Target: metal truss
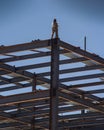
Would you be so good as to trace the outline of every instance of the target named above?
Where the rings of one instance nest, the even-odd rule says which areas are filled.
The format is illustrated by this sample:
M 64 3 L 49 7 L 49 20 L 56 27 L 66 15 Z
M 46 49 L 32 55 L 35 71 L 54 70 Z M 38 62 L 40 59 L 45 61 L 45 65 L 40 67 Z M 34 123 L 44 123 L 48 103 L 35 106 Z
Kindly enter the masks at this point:
M 84 50 L 62 41 L 59 39 L 50 39 L 46 40 L 35 40 L 31 42 L 22 44 L 7 46 L 0 46 L 0 130 L 54 130 L 76 130 L 97 127 L 104 125 L 104 59 L 97 55 Z

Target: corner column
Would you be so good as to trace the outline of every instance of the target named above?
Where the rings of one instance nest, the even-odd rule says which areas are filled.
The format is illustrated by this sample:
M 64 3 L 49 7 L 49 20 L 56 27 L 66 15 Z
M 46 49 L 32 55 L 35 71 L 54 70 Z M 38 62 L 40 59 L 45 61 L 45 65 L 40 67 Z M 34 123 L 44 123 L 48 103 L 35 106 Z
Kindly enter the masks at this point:
M 49 130 L 58 130 L 58 95 L 59 79 L 59 47 L 58 40 L 57 38 L 55 39 L 51 39 L 51 77 L 50 92 L 50 115 L 49 126 Z

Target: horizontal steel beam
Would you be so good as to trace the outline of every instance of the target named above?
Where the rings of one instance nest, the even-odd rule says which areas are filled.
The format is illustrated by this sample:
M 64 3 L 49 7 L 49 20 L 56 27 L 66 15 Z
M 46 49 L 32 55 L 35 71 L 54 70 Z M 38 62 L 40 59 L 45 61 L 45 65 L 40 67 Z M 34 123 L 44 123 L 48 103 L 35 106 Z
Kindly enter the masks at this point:
M 96 89 L 98 90 L 94 90 L 86 91 L 85 94 L 99 94 L 104 93 L 104 89 Z
M 81 127 L 85 126 L 89 127 L 94 126 L 94 128 L 97 128 L 95 126 L 100 125 L 98 126 L 104 125 L 104 120 L 94 120 L 90 121 L 92 120 L 88 121 L 83 121 L 85 120 L 78 122 L 73 123 L 75 122 L 70 123 L 72 122 L 65 123 L 64 121 L 64 123 L 60 123 L 59 126 L 60 129 L 64 127 L 65 128 L 74 128 L 78 129 L 78 127 Z M 89 128 L 89 130 L 93 129 L 92 128 Z M 85 128 L 82 130 L 87 130 Z M 97 129 L 94 129 L 95 130 Z
M 24 102 L 28 102 L 38 100 L 42 99 L 40 100 L 45 99 L 47 99 L 49 96 L 49 91 L 47 90 L 41 90 L 41 91 L 34 93 L 36 92 L 33 92 L 22 94 L 15 95 L 11 96 L 7 96 L 0 99 L 0 106 L 4 106 L 9 105 L 16 104 Z
M 33 108 L 35 106 L 35 107 L 39 107 L 40 106 L 41 107 L 41 106 L 47 106 L 48 105 L 49 106 L 49 99 L 41 100 L 41 101 L 32 101 L 30 102 L 30 101 L 29 102 L 21 102 L 22 103 L 16 104 L 16 105 L 5 106 L 5 103 L 4 106 L 2 106 L 0 107 L 0 111 L 10 111 L 10 110 L 13 110 L 13 109 L 16 110 L 16 109 L 20 108 L 20 109 L 24 109 L 24 108 Z M 5 106 L 5 107 L 4 107 Z
M 0 62 L 9 62 L 18 61 L 25 60 L 29 59 L 36 58 L 46 57 L 51 55 L 51 52 L 49 51 L 45 52 L 42 52 L 31 54 L 24 55 L 18 56 L 15 55 L 15 56 L 7 58 L 0 59 Z M 66 50 L 60 50 L 59 53 L 62 54 L 69 52 Z M 34 49 L 34 51 L 35 51 L 35 50 Z
M 2 63 L 0 64 L 0 68 L 1 68 L 6 71 L 9 72 L 11 72 L 13 75 L 13 73 L 18 75 L 16 76 L 20 75 L 18 76 L 23 75 L 21 76 L 25 77 L 29 79 L 34 78 L 34 74 L 31 73 L 26 71 L 21 71 L 21 72 L 17 70 L 18 69 L 14 66 L 9 65 L 4 63 Z
M 76 72 L 87 71 L 92 70 L 90 71 L 94 70 L 104 68 L 104 66 L 100 65 L 92 65 L 92 66 L 78 67 L 77 68 L 65 69 L 59 71 L 59 74 L 71 73 Z M 50 74 L 50 72 L 42 72 L 44 73 L 39 73 L 38 76 L 49 76 Z
M 104 65 L 104 59 L 100 57 L 97 55 L 91 53 L 83 50 L 78 47 L 72 46 L 72 45 L 62 41 L 58 42 L 60 43 L 60 46 L 67 50 L 71 51 L 85 57 L 86 58 L 95 62 L 96 63 Z
M 2 118 L 2 117 L 8 120 L 19 122 L 26 125 L 29 125 L 30 123 L 24 120 L 20 119 L 13 119 L 10 114 L 2 111 L 0 113 L 0 118 Z
M 73 121 L 74 123 L 77 119 L 77 121 L 80 120 L 78 121 L 82 120 L 86 120 L 84 121 L 88 120 L 87 121 L 92 119 L 96 120 L 97 119 L 101 119 L 102 118 L 103 120 L 104 116 L 102 113 L 95 112 L 91 112 L 89 113 L 81 114 L 77 113 L 79 114 L 74 114 L 74 113 L 70 115 L 70 112 L 68 116 L 68 114 L 66 115 L 62 115 L 57 118 L 59 118 L 59 122 L 68 121 L 68 120 L 72 122 Z M 42 117 L 44 118 L 40 119 L 36 119 L 36 124 L 39 125 L 40 124 L 44 124 L 46 123 L 49 124 L 47 123 L 49 119 L 47 118 Z M 64 124 L 63 125 L 64 127 Z
M 23 81 L 28 81 L 29 83 L 29 79 L 28 78 L 20 77 L 16 77 L 9 79 L 5 78 L 1 76 L 0 75 L 0 80 L 4 81 L 9 84 L 15 83 Z
M 15 127 L 22 126 L 24 127 L 25 125 L 21 123 L 17 122 L 13 122 L 9 123 L 10 122 L 6 123 L 1 123 L 0 126 L 1 129 L 4 128 L 6 129 L 11 128 L 11 129 Z M 27 126 L 28 128 L 28 125 Z
M 20 113 L 18 113 L 18 111 L 13 112 L 9 112 L 9 114 L 14 115 L 16 116 L 13 118 L 25 118 L 26 116 L 26 118 L 34 116 L 37 118 L 38 117 L 40 117 L 45 116 L 43 117 L 48 116 L 49 116 L 49 107 L 48 109 L 49 106 L 44 107 L 46 108 L 41 109 L 41 106 L 39 110 L 38 107 L 35 107 L 35 112 L 34 110 L 30 111 L 28 110 L 26 111 L 23 109 L 22 111 L 22 108 Z M 65 106 L 58 108 L 59 114 L 63 113 L 62 114 L 65 112 L 72 112 L 83 109 L 87 109 L 87 107 L 79 106 L 80 105 L 77 105 L 73 106 Z M 27 112 L 28 111 L 28 114 Z
M 81 96 L 82 97 L 83 96 L 88 99 L 100 102 L 101 100 L 102 99 L 98 97 L 93 95 L 89 95 L 85 94 L 85 91 L 78 89 L 70 89 L 70 87 L 66 85 L 62 84 L 60 84 L 60 88 L 64 89 L 61 91 L 66 90 L 63 92 L 70 93 L 71 93 L 76 96 Z
M 103 85 L 104 83 L 104 81 L 99 81 L 101 82 L 93 82 L 81 84 L 72 85 L 68 86 L 68 89 L 73 89 L 85 87 L 90 87 L 99 85 Z
M 73 81 L 82 80 L 95 78 L 104 77 L 104 73 L 100 73 L 96 74 L 93 74 L 81 76 L 72 77 L 60 79 L 60 82 L 66 82 Z
M 91 102 L 86 100 L 79 97 L 75 97 L 71 94 L 67 94 L 67 93 L 60 92 L 60 96 L 68 101 L 68 100 L 71 101 L 72 101 L 83 106 L 89 107 L 90 108 L 94 110 L 99 112 L 104 113 L 104 107 L 99 106 L 95 106 L 97 105 Z
M 7 53 L 9 53 L 16 52 L 29 50 L 38 48 L 42 48 L 50 46 L 50 40 L 40 40 L 42 41 L 38 40 L 34 40 L 34 41 L 27 43 L 20 44 L 9 46 L 1 46 L 0 49 L 0 54 Z
M 66 123 L 64 119 L 68 119 L 63 117 L 62 120 L 63 118 L 62 122 L 59 123 L 59 128 L 67 128 L 78 127 L 76 128 L 83 126 L 94 126 L 92 128 L 97 125 L 99 125 L 104 124 L 104 120 L 103 119 L 101 120 L 95 120 L 97 116 L 100 117 L 99 112 L 98 114 L 96 113 L 86 113 L 88 114 L 80 115 L 82 114 L 77 114 L 78 117 L 75 116 L 77 115 L 69 115 L 69 121 L 72 120 L 71 122 Z M 0 124 L 0 128 L 6 128 L 11 126 L 12 127 L 20 125 L 20 126 L 25 127 L 23 124 L 18 123 L 18 124 L 14 122 L 10 123 L 6 123 Z M 43 124 L 38 124 L 38 122 L 36 123 L 36 127 L 37 125 L 40 126 L 45 126 L 46 123 L 44 123 L 44 119 L 42 120 Z M 79 120 L 78 122 L 76 119 L 77 118 L 78 118 L 79 117 L 78 121 Z M 82 124 L 82 120 L 80 119 L 84 119 L 83 122 Z M 88 120 L 85 119 L 88 118 Z M 100 119 L 99 117 L 98 119 Z M 73 120 L 74 119 L 76 120 Z
M 44 62 L 46 63 L 42 63 L 36 64 L 28 65 L 17 67 L 18 72 L 20 70 L 28 70 L 26 69 L 30 70 L 28 69 L 33 69 L 45 67 L 49 67 L 51 64 L 51 62 Z M 87 59 L 83 57 L 79 57 L 81 58 L 76 58 L 63 60 L 59 61 L 59 63 L 60 65 L 65 64 L 73 63 L 85 61 Z
M 17 85 L 8 87 L 0 88 L 0 92 L 8 91 L 21 89 L 29 87 L 33 86 L 32 85 L 31 83 L 27 83 L 25 84 L 21 85 L 23 84 L 19 85 Z M 4 84 L 6 84 L 5 82 Z M 8 84 L 8 83 L 7 82 L 7 84 Z

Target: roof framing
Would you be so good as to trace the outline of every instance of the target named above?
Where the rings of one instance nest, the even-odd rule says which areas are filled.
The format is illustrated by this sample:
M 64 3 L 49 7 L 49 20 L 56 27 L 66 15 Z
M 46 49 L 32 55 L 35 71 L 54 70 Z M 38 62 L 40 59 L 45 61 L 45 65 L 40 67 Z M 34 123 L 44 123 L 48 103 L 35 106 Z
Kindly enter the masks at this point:
M 95 124 L 100 125 L 104 124 L 104 96 L 101 95 L 104 94 L 104 80 L 104 59 L 97 55 L 86 51 L 74 46 L 59 39 L 49 39 L 47 40 L 35 40 L 31 42 L 16 45 L 8 46 L 0 46 L 0 53 L 1 56 L 0 61 L 0 121 L 0 130 L 3 128 L 9 130 L 9 128 L 14 128 L 27 130 L 30 129 L 51 130 L 62 129 L 76 128 L 84 126 L 94 126 Z M 83 124 L 80 122 L 83 121 Z

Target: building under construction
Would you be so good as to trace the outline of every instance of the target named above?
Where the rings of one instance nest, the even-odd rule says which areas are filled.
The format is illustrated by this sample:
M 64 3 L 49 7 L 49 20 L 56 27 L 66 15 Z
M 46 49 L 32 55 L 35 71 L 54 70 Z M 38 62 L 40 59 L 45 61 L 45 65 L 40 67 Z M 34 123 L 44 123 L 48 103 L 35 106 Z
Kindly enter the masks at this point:
M 29 43 L 20 44 L 9 46 L 0 46 L 0 130 L 99 130 L 97 129 L 104 130 L 104 59 L 95 54 L 93 54 L 63 41 L 57 38 L 53 39 L 43 40 L 35 40 Z

